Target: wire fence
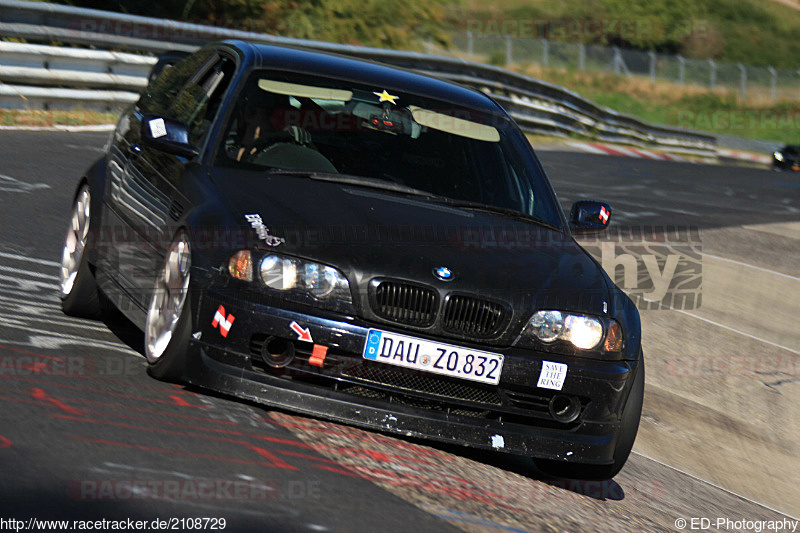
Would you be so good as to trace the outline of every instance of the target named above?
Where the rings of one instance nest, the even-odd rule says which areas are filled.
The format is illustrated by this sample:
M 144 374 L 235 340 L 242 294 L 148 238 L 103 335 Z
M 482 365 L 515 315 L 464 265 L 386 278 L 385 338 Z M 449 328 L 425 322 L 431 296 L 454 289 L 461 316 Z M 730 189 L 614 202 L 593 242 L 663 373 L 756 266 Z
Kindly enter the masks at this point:
M 768 66 L 749 66 L 672 55 L 563 41 L 505 36 L 478 37 L 469 32 L 453 34 L 451 49 L 472 59 L 499 65 L 508 65 L 512 63 L 533 63 L 545 67 L 609 73 L 621 76 L 646 78 L 653 82 L 662 81 L 684 86 L 693 86 L 714 91 L 724 90 L 733 91 L 740 99 L 795 100 L 800 98 L 800 70 L 779 69 Z

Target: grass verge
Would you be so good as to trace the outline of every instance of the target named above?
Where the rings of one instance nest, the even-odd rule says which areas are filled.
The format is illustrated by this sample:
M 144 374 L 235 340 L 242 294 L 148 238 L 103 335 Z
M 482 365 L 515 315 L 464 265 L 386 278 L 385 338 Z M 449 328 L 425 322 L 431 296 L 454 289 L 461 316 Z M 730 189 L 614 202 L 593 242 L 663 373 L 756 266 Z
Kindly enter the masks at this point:
M 756 97 L 741 101 L 735 92 L 723 90 L 711 91 L 703 87 L 659 81 L 652 83 L 647 79 L 635 77 L 629 78 L 603 73 L 541 68 L 537 65 L 530 64 L 507 67 L 524 74 L 565 87 L 598 104 L 652 123 L 703 131 L 715 134 L 728 135 L 789 144 L 800 144 L 800 101 L 788 101 L 773 102 Z
M 74 126 L 108 124 L 115 124 L 120 113 L 104 112 L 78 109 L 70 110 L 26 110 L 0 109 L 0 125 L 7 126 L 44 127 L 59 125 L 64 126 Z

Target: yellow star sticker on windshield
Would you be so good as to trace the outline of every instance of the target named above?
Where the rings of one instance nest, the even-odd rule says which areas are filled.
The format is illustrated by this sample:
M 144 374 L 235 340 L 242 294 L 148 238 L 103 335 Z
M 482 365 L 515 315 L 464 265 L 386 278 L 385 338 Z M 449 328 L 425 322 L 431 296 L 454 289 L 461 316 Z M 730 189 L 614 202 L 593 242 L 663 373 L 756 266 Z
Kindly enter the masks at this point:
M 390 95 L 385 89 L 381 92 L 374 92 L 372 93 L 379 97 L 379 102 L 381 103 L 387 101 L 391 103 L 396 105 L 395 99 L 398 99 L 399 97 L 394 95 Z

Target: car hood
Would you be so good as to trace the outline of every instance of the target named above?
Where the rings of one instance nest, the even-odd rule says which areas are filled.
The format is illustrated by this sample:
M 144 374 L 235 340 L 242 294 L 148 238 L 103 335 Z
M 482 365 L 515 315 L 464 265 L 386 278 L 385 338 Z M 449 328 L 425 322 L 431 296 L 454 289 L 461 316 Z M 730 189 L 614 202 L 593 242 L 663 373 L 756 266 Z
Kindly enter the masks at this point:
M 610 286 L 602 269 L 568 234 L 530 222 L 428 202 L 425 198 L 361 186 L 314 180 L 306 177 L 216 168 L 211 170 L 211 177 L 231 213 L 240 223 L 240 228 L 256 248 L 312 260 L 339 268 L 347 275 L 352 286 L 363 288 L 374 278 L 393 278 L 413 281 L 435 287 L 441 291 L 470 293 L 504 301 L 516 308 L 548 308 L 603 314 Z M 433 270 L 444 266 L 454 274 L 449 282 L 437 279 Z M 258 215 L 263 226 L 260 237 L 251 222 L 258 220 L 252 215 Z

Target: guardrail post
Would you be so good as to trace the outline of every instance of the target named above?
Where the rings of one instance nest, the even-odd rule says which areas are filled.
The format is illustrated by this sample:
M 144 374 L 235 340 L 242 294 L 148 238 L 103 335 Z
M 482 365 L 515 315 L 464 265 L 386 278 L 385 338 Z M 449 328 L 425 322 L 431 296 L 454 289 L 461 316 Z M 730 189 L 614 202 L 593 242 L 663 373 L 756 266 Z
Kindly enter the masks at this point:
M 512 39 L 510 35 L 506 35 L 506 65 L 510 65 L 512 62 Z
M 710 90 L 714 92 L 716 85 L 716 63 L 712 59 L 708 59 L 710 69 L 709 76 L 709 80 Z
M 542 65 L 545 67 L 549 66 L 549 41 L 546 39 L 541 39 L 542 45 L 543 46 L 542 51 Z
M 682 87 L 685 83 L 685 58 L 679 54 L 677 57 L 679 64 L 679 83 Z
M 649 74 L 650 82 L 655 84 L 656 76 L 656 54 L 653 50 L 648 52 L 649 60 Z
M 777 73 L 776 69 L 770 66 L 768 69 L 771 77 L 770 82 L 770 93 L 772 101 L 777 99 Z
M 740 71 L 740 96 L 741 100 L 745 100 L 746 96 L 747 75 L 746 68 L 740 63 L 736 63 Z
M 470 57 L 474 54 L 474 46 L 473 35 L 471 31 L 467 31 L 467 52 Z
M 612 47 L 614 51 L 613 64 L 613 70 L 615 75 L 620 75 L 623 71 L 629 79 L 631 74 L 626 64 L 618 47 Z
M 578 43 L 578 69 L 582 71 L 585 70 L 585 65 L 586 47 L 584 43 Z

